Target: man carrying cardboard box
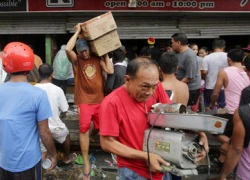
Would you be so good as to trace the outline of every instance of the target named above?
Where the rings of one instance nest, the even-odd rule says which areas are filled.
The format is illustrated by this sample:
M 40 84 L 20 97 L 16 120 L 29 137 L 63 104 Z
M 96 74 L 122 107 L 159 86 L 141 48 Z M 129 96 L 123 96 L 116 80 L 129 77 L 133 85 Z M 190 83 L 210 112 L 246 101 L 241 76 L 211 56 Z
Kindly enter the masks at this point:
M 89 143 L 89 131 L 92 118 L 94 123 L 95 128 L 98 128 L 98 111 L 100 104 L 104 97 L 104 84 L 102 74 L 102 70 L 108 74 L 112 74 L 114 70 L 113 65 L 109 58 L 107 54 L 104 55 L 104 58 L 98 57 L 91 54 L 87 41 L 82 38 L 78 39 L 80 35 L 81 31 L 81 25 L 80 23 L 75 26 L 75 33 L 68 42 L 66 46 L 66 53 L 73 66 L 74 73 L 75 77 L 75 97 L 74 101 L 78 106 L 79 121 L 80 131 L 80 144 L 83 157 L 84 161 L 84 180 L 90 180 L 90 165 L 88 157 Z M 77 53 L 73 51 L 75 45 Z

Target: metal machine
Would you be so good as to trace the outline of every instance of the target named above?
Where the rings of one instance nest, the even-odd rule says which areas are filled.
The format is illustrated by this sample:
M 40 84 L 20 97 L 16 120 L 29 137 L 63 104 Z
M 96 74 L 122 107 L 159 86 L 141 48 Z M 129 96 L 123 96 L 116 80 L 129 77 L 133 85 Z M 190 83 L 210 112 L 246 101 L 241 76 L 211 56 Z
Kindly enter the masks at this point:
M 198 166 L 194 161 L 197 153 L 199 153 L 203 148 L 198 144 L 199 138 L 195 131 L 208 132 L 212 134 L 219 134 L 223 133 L 227 123 L 227 119 L 222 118 L 214 116 L 201 114 L 183 114 L 187 112 L 186 111 L 185 106 L 178 104 L 157 104 L 152 107 L 152 112 L 148 116 L 149 122 L 152 126 L 151 128 L 146 130 L 144 134 L 144 141 L 143 150 L 148 152 L 155 153 L 161 156 L 162 158 L 171 163 L 171 167 L 164 167 L 165 170 L 179 176 L 198 175 L 197 166 Z

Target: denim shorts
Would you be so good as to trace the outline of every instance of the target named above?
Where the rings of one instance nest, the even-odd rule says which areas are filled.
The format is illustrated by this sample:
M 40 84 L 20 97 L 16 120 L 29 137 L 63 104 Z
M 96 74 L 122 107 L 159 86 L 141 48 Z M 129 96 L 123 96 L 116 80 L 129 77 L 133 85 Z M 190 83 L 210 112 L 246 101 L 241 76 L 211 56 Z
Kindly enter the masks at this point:
M 139 175 L 135 172 L 125 167 L 120 168 L 118 170 L 119 180 L 148 180 L 148 179 Z M 163 180 L 170 180 L 169 172 L 168 174 L 167 172 L 163 178 Z

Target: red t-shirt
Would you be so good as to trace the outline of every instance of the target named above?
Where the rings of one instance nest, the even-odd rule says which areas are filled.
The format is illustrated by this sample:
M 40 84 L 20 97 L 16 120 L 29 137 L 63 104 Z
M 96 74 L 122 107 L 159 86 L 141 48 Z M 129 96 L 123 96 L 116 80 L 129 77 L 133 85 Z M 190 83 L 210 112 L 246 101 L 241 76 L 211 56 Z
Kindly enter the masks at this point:
M 138 102 L 130 97 L 124 86 L 120 87 L 107 96 L 103 101 L 101 105 L 99 113 L 100 125 L 100 132 L 101 136 L 111 136 L 115 137 L 118 141 L 127 146 L 138 150 L 142 150 L 143 144 L 144 135 L 144 131 L 150 127 L 147 117 L 146 112 L 150 112 L 151 106 L 157 102 L 166 103 L 172 103 L 162 87 L 161 83 L 158 83 L 154 95 L 149 98 L 146 102 Z M 118 156 L 117 159 L 118 163 L 118 167 L 126 167 L 134 171 L 143 177 L 150 178 L 148 170 L 147 162 L 142 160 L 132 159 L 123 158 Z M 153 173 L 153 180 L 162 179 L 162 173 Z

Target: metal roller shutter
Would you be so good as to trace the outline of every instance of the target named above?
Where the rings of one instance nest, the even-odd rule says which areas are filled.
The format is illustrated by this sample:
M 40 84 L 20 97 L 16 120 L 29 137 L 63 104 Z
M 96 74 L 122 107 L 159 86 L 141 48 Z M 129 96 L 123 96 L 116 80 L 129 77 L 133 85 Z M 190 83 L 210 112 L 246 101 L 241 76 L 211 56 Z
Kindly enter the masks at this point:
M 180 19 L 179 26 L 179 30 L 185 32 L 195 32 L 199 35 L 196 37 L 195 35 L 193 38 L 215 37 L 230 35 L 249 35 L 250 33 L 250 18 L 248 17 L 242 17 L 238 16 L 240 17 L 206 17 L 208 18 L 202 17 L 196 18 Z
M 145 39 L 151 36 L 160 39 L 169 39 L 174 33 L 179 32 L 183 32 L 187 34 L 189 38 L 216 38 L 220 36 L 231 35 L 250 35 L 250 17 L 245 15 L 237 15 L 233 14 L 229 15 L 215 14 L 217 13 L 207 15 L 203 13 L 192 15 L 188 14 L 186 15 L 182 14 L 177 16 L 176 13 L 172 16 L 168 13 L 150 13 L 146 14 L 134 13 L 130 13 L 126 15 L 126 13 L 113 13 L 115 19 L 118 27 L 118 32 L 121 39 Z M 79 22 L 83 22 L 93 17 L 89 17 L 84 16 L 84 18 L 78 17 L 74 17 L 68 18 L 66 28 L 70 33 L 74 32 L 73 26 Z
M 67 32 L 65 28 L 66 21 L 66 17 L 49 16 L 43 15 L 39 16 L 35 16 L 31 14 L 25 15 L 18 15 L 16 14 L 12 16 L 3 16 L 3 14 L 1 14 L 0 19 L 0 34 L 66 34 Z
M 187 34 L 189 38 L 214 38 L 227 35 L 250 35 L 250 16 L 247 14 L 237 14 L 201 13 L 197 14 L 187 13 L 147 12 L 149 13 L 127 12 L 114 12 L 113 14 L 118 27 L 118 32 L 121 39 L 145 39 L 151 36 L 160 39 L 169 39 L 175 32 L 183 32 Z M 59 13 L 55 12 L 53 13 L 41 13 L 9 14 L 1 14 L 0 19 L 0 34 L 60 34 L 75 33 L 73 28 L 77 23 L 86 21 L 105 12 L 75 12 Z
M 148 36 L 153 36 L 155 37 L 164 39 L 169 34 L 167 33 L 172 33 L 176 32 L 176 30 L 177 20 L 173 19 L 169 19 L 169 17 L 157 17 L 157 19 L 154 17 L 143 17 L 136 15 L 138 16 L 114 16 L 118 29 L 117 28 L 120 38 L 123 39 L 144 39 L 150 37 Z M 80 22 L 83 22 L 90 19 L 85 16 L 84 18 L 78 17 L 69 17 L 66 29 L 71 33 L 75 33 L 74 32 L 73 26 Z

